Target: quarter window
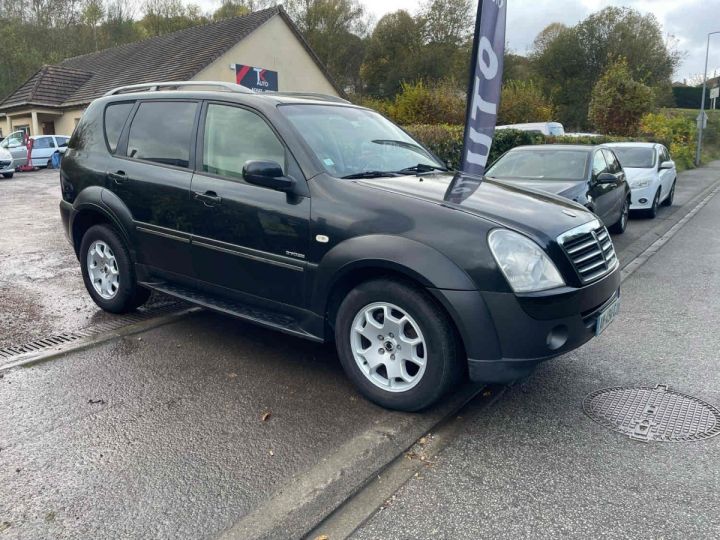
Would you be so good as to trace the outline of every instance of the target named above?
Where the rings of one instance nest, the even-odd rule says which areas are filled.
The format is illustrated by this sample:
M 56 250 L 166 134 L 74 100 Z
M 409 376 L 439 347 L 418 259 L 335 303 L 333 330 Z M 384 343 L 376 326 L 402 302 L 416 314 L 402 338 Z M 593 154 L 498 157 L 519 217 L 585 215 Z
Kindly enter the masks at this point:
M 189 167 L 190 147 L 197 103 L 193 102 L 147 102 L 140 105 L 130 127 L 126 156 L 128 157 L 181 167 Z
M 213 104 L 209 104 L 207 112 L 204 133 L 203 164 L 203 172 L 238 178 L 242 178 L 243 165 L 249 160 L 265 160 L 278 162 L 286 172 L 285 148 L 265 121 L 255 113 L 242 108 Z
M 105 133 L 110 152 L 115 153 L 122 131 L 128 116 L 134 104 L 133 102 L 123 102 L 108 105 L 105 111 Z

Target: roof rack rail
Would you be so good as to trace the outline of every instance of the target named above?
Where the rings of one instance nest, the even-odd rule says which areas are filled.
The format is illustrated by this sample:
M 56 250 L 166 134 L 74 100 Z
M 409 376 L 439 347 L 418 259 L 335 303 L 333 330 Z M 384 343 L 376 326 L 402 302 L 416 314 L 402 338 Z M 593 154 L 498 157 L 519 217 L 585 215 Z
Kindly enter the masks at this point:
M 351 103 L 350 101 L 340 97 L 320 93 L 308 92 L 290 92 L 286 91 L 278 92 L 272 91 L 274 92 L 267 92 L 268 94 L 292 97 L 305 98 L 316 99 L 335 102 L 346 103 Z
M 146 91 L 159 91 L 162 89 L 176 89 L 179 87 L 198 86 L 203 87 L 216 87 L 221 88 L 227 91 L 239 93 L 254 93 L 250 89 L 234 83 L 218 81 L 168 81 L 166 82 L 154 82 L 122 86 L 111 90 L 104 94 L 104 96 L 109 96 L 127 93 Z

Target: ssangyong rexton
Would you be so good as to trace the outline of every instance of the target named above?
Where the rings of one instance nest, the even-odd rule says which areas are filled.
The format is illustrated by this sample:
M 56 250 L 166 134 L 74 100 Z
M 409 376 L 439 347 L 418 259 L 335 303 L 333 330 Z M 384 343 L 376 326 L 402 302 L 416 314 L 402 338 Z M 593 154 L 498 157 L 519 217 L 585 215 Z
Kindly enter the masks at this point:
M 204 83 L 205 88 L 183 83 L 156 84 L 115 90 L 89 105 L 74 133 L 61 167 L 62 221 L 79 259 L 87 291 L 102 309 L 119 314 L 139 307 L 153 290 L 316 342 L 334 340 L 344 370 L 366 397 L 390 409 L 417 410 L 430 405 L 467 375 L 475 381 L 508 382 L 527 376 L 539 362 L 575 349 L 603 330 L 618 310 L 620 275 L 611 237 L 593 214 L 573 202 L 499 182 L 454 172 L 401 129 L 377 113 L 336 98 L 293 94 L 256 94 L 226 83 Z

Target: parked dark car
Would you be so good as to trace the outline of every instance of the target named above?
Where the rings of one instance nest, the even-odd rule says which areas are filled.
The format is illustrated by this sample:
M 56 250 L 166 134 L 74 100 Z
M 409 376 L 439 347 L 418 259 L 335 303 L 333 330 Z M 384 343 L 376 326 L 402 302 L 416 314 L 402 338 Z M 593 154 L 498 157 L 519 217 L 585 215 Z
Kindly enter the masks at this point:
M 520 186 L 556 194 L 581 204 L 596 214 L 612 233 L 620 234 L 624 232 L 627 226 L 631 199 L 631 191 L 626 179 L 625 173 L 613 150 L 607 147 L 580 145 L 539 145 L 517 147 L 507 152 L 488 169 L 486 176 Z
M 368 398 L 392 409 L 417 410 L 430 405 L 467 375 L 478 381 L 507 382 L 527 376 L 539 362 L 577 348 L 604 329 L 618 310 L 620 276 L 612 242 L 596 216 L 573 203 L 499 182 L 447 171 L 442 162 L 395 125 L 373 111 L 330 97 L 251 93 L 234 85 L 217 83 L 224 91 L 200 90 L 184 83 L 171 83 L 171 91 L 123 88 L 91 103 L 76 128 L 61 166 L 61 213 L 66 232 L 78 256 L 87 290 L 99 307 L 118 314 L 136 308 L 155 290 L 296 336 L 318 341 L 334 341 L 345 372 Z

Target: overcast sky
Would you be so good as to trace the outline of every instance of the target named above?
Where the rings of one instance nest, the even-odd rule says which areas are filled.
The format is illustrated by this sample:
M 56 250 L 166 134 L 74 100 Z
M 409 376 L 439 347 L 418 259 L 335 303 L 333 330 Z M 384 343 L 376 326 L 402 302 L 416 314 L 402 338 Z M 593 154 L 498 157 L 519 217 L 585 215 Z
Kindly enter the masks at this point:
M 548 23 L 557 22 L 573 25 L 591 13 L 611 5 L 632 7 L 643 13 L 654 13 L 662 25 L 665 34 L 675 36 L 679 50 L 687 53 L 675 75 L 676 80 L 701 75 L 703 71 L 706 41 L 708 32 L 720 30 L 720 0 L 715 0 L 508 0 L 507 45 L 517 53 L 526 54 L 536 36 Z M 401 9 L 415 13 L 421 4 L 416 0 L 360 0 L 374 16 L 376 21 L 386 13 Z M 708 72 L 712 73 L 713 69 L 720 69 L 720 34 L 712 37 Z M 220 0 L 199 0 L 200 4 L 207 9 L 220 4 Z

